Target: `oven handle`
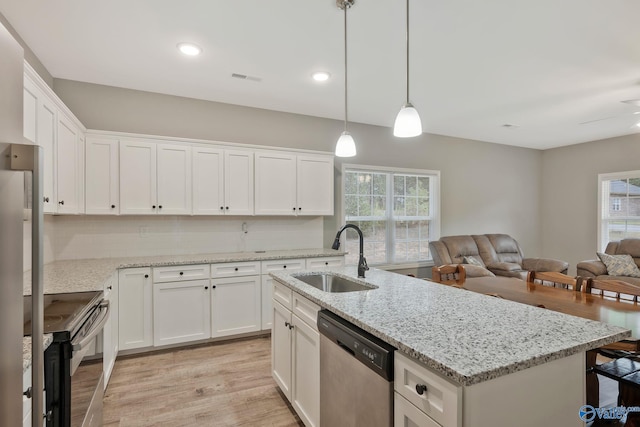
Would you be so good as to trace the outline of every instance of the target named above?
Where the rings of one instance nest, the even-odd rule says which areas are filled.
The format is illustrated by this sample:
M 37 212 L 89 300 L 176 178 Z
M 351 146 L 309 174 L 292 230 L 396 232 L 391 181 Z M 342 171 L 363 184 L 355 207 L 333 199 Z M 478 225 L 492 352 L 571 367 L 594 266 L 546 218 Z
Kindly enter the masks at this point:
M 109 317 L 110 309 L 108 300 L 103 300 L 100 304 L 99 309 L 103 312 L 102 316 L 94 325 L 94 326 L 88 335 L 82 338 L 80 342 L 71 341 L 73 351 L 75 352 L 81 350 L 89 344 L 93 339 L 96 336 L 101 332 Z

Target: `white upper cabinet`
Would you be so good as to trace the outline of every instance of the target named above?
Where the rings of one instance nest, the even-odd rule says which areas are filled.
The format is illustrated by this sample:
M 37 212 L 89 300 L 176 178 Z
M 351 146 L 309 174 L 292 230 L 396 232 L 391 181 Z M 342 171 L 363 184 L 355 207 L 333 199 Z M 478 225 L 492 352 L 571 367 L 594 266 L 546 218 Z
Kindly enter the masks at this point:
M 256 152 L 255 169 L 256 176 L 255 183 L 255 208 L 256 214 L 263 215 L 294 215 L 297 213 L 296 190 L 296 156 L 293 154 L 275 151 L 273 152 Z
M 57 124 L 57 153 L 56 172 L 57 201 L 58 205 L 57 212 L 61 214 L 71 214 L 84 213 L 83 190 L 84 174 L 84 139 L 80 130 L 68 119 L 63 115 L 59 113 Z
M 254 215 L 254 152 L 242 150 L 225 150 L 224 174 L 225 178 L 225 202 L 224 206 L 225 214 L 232 215 Z
M 256 215 L 333 215 L 334 211 L 333 202 L 333 156 L 327 155 L 305 155 L 273 151 L 275 152 L 256 152 L 256 165 L 255 194 L 256 204 L 255 211 Z
M 157 191 L 158 213 L 162 214 L 183 215 L 187 215 L 191 214 L 192 197 L 191 164 L 192 160 L 191 155 L 191 147 L 187 145 L 158 144 L 157 151 Z
M 119 145 L 118 140 L 92 137 L 87 137 L 85 147 L 85 162 L 86 166 L 85 189 L 85 212 L 88 214 L 114 215 L 119 213 L 119 156 L 118 158 Z
M 43 186 L 43 212 L 48 213 L 71 214 L 84 213 L 84 127 L 32 68 L 25 62 L 23 101 L 23 134 L 25 138 L 42 147 L 44 155 Z
M 157 210 L 156 152 L 157 144 L 150 142 L 127 140 L 122 140 L 119 147 L 120 179 L 120 214 L 155 214 Z
M 193 215 L 224 215 L 224 150 L 215 148 L 195 146 L 192 149 L 192 177 L 193 199 Z
M 297 193 L 298 215 L 334 215 L 334 161 L 333 156 L 315 155 L 297 155 Z

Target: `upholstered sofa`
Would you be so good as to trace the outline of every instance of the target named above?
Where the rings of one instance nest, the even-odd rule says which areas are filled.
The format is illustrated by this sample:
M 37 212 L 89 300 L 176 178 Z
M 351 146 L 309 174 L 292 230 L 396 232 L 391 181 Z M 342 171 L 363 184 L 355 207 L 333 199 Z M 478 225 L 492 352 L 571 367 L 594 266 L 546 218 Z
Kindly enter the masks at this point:
M 568 268 L 568 263 L 560 260 L 537 258 L 525 258 L 521 249 L 516 240 L 505 234 L 485 234 L 483 235 L 464 235 L 443 237 L 439 240 L 430 242 L 429 246 L 435 265 L 454 264 L 464 264 L 467 277 L 477 277 L 494 275 L 519 278 L 526 281 L 527 271 L 550 271 L 566 273 Z
M 585 278 L 594 277 L 602 279 L 617 279 L 640 286 L 640 277 L 620 276 L 609 275 L 605 264 L 599 260 L 586 260 L 577 264 L 577 275 Z M 637 266 L 640 266 L 640 239 L 621 239 L 623 240 L 609 242 L 604 253 L 610 255 L 630 255 Z

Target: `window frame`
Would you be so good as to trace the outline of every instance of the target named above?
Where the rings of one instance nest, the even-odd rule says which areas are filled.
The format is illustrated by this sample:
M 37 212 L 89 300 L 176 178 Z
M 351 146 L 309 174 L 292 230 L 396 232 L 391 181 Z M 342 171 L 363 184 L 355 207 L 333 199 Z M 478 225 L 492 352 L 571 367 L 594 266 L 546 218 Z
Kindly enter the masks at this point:
M 640 219 L 640 216 L 629 216 L 629 215 L 613 218 L 605 218 L 604 213 L 609 211 L 609 197 L 604 198 L 610 194 L 608 190 L 605 194 L 604 184 L 614 180 L 627 180 L 633 178 L 640 178 L 640 170 L 635 170 L 633 171 L 629 171 L 598 174 L 598 193 L 597 236 L 598 251 L 604 251 L 609 241 L 608 238 L 608 229 L 607 224 L 612 220 L 627 220 Z
M 430 181 L 430 195 L 429 208 L 431 218 L 429 224 L 430 228 L 429 232 L 432 240 L 437 240 L 440 238 L 441 224 L 440 205 L 441 207 L 440 192 L 440 170 L 416 169 L 354 164 L 347 164 L 343 163 L 341 167 L 341 223 L 344 223 L 346 217 L 345 206 L 345 197 L 346 171 L 378 173 L 390 174 L 390 178 L 387 183 L 388 196 L 392 198 L 393 190 L 393 175 L 416 175 L 429 177 Z M 395 263 L 391 261 L 395 254 L 395 241 L 393 237 L 393 226 L 395 223 L 393 213 L 393 204 L 387 207 L 387 212 L 384 219 L 387 223 L 385 239 L 389 245 L 387 249 L 385 264 L 379 264 L 371 265 L 381 269 L 402 268 L 415 268 L 433 265 L 433 257 L 427 260 L 422 260 L 399 263 Z

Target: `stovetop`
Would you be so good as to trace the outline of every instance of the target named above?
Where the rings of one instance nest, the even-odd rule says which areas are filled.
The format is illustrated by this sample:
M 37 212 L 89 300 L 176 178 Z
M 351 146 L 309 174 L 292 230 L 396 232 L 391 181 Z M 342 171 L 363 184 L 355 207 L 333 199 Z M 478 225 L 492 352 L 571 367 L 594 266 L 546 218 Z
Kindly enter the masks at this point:
M 87 292 L 52 294 L 44 295 L 44 333 L 59 333 L 64 332 L 72 336 L 76 333 L 74 332 L 81 327 L 88 313 L 92 311 L 100 302 L 103 298 L 103 291 L 91 291 Z M 31 335 L 31 296 L 24 296 L 24 335 L 27 336 Z

